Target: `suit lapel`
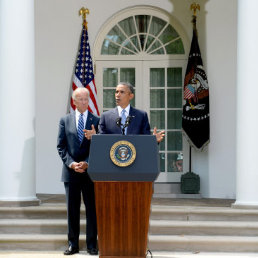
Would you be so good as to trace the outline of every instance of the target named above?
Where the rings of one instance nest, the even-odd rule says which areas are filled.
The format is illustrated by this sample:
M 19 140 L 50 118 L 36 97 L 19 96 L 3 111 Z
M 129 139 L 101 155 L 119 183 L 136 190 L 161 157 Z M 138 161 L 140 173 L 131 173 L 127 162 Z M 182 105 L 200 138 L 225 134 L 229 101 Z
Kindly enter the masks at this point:
M 85 125 L 85 129 L 90 130 L 91 130 L 91 126 L 93 123 L 93 118 L 92 114 L 88 111 L 87 121 L 86 121 Z
M 74 113 L 70 114 L 71 124 L 71 129 L 73 133 L 74 131 L 74 133 L 76 136 L 78 140 L 79 140 L 77 132 L 76 123 L 75 113 L 73 114 Z
M 129 114 L 132 118 L 131 119 L 130 125 L 129 123 L 127 130 L 127 134 L 131 134 L 132 131 L 134 127 L 134 124 L 136 120 L 135 121 L 136 117 L 136 113 L 135 110 L 131 105 L 130 109 Z
M 70 121 L 71 131 L 73 134 L 75 138 L 79 145 L 80 145 L 80 139 L 79 141 L 76 125 L 76 120 L 75 113 L 76 112 L 70 114 Z
M 112 110 L 112 115 L 113 117 L 111 118 L 112 124 L 113 122 L 116 129 L 114 133 L 119 134 L 123 133 L 122 132 L 120 127 L 116 125 L 117 118 L 119 118 L 118 108 L 117 107 Z

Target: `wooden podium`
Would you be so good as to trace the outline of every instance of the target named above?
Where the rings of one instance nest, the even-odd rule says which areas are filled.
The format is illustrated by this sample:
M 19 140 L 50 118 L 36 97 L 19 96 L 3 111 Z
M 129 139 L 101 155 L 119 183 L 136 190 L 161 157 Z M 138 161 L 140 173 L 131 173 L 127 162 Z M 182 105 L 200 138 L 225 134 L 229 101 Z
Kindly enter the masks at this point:
M 99 257 L 106 258 L 115 258 L 119 257 L 128 258 L 141 258 L 146 257 L 149 222 L 151 200 L 153 191 L 152 185 L 159 173 L 158 152 L 158 148 L 155 136 L 137 135 L 138 136 L 106 135 L 97 135 L 92 138 L 88 172 L 91 178 L 94 182 L 95 190 L 96 208 L 97 218 Z M 121 167 L 114 164 L 110 157 L 110 151 L 112 146 L 119 141 L 128 141 L 136 148 L 136 159 L 132 164 L 126 167 Z

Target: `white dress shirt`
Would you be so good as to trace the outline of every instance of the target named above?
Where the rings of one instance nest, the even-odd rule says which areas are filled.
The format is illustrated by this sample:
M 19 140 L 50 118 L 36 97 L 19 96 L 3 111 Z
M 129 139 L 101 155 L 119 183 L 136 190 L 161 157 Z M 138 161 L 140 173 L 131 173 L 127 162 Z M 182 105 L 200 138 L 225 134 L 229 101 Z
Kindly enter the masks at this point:
M 79 118 L 81 113 L 76 109 L 75 111 L 76 125 L 77 130 L 78 130 L 78 126 Z M 87 110 L 83 113 L 83 117 L 84 127 L 85 129 L 85 125 L 87 120 L 88 113 L 88 110 Z M 74 163 L 73 161 L 70 165 L 69 163 L 69 167 L 71 168 L 73 163 Z
M 127 119 L 128 114 L 129 116 L 130 108 L 130 103 L 125 109 L 125 115 Z M 123 109 L 124 108 L 122 108 L 119 106 L 117 106 L 118 110 L 119 117 L 121 117 L 121 113 Z
M 77 130 L 78 129 L 78 125 L 79 119 L 81 113 L 76 109 L 75 111 L 76 125 Z M 84 127 L 85 129 L 85 125 L 87 120 L 88 113 L 88 110 L 86 110 L 83 114 Z

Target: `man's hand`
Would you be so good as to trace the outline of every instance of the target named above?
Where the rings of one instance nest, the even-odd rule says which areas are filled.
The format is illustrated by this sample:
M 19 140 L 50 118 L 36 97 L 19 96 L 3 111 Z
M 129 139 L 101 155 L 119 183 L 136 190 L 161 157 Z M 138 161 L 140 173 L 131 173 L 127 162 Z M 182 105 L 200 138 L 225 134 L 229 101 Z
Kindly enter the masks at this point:
M 91 140 L 92 135 L 95 135 L 96 133 L 96 131 L 94 126 L 92 123 L 91 128 L 93 129 L 89 130 L 84 129 L 84 131 L 83 129 L 86 138 L 89 140 Z
M 154 126 L 153 135 L 155 135 L 158 143 L 160 143 L 163 139 L 165 135 L 165 131 L 163 131 L 157 132 L 157 128 L 155 127 Z
M 87 168 L 88 168 L 88 164 L 85 162 L 84 161 L 77 163 L 78 162 L 73 162 L 73 165 L 72 163 L 71 167 L 75 172 L 81 173 L 84 173 Z

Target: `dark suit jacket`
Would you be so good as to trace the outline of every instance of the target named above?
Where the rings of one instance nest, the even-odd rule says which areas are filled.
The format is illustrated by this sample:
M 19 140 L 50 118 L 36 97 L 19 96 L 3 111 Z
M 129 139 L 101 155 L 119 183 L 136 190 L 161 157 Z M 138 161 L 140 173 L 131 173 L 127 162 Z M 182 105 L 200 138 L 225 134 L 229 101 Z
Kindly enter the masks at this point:
M 145 111 L 140 110 L 136 109 L 131 106 L 129 114 L 132 118 L 130 123 L 127 129 L 127 134 L 129 135 L 133 135 L 144 134 L 149 135 L 150 133 L 150 127 L 147 114 Z M 119 118 L 118 110 L 119 109 L 115 108 L 113 109 L 103 113 L 101 116 L 99 126 L 99 133 L 102 134 L 121 134 L 121 129 L 116 123 L 117 118 Z
M 78 173 L 68 167 L 73 162 L 88 161 L 90 146 L 90 141 L 84 138 L 81 144 L 77 134 L 76 121 L 75 114 L 68 114 L 60 119 L 58 137 L 57 142 L 57 146 L 58 152 L 63 162 L 62 177 L 62 182 L 71 182 L 80 181 L 84 179 L 86 173 Z M 85 129 L 91 129 L 91 125 L 93 124 L 97 132 L 98 130 L 98 126 L 99 118 L 91 113 L 89 111 L 87 119 L 85 126 Z

